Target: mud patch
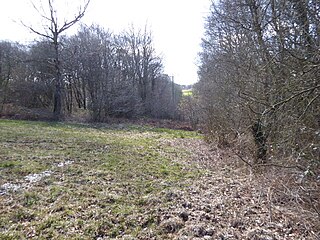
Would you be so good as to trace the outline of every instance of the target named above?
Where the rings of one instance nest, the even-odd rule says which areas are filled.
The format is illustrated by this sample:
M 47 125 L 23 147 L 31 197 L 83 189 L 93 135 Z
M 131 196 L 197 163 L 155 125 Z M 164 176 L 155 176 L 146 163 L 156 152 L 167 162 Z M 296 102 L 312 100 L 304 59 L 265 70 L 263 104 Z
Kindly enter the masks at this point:
M 20 190 L 26 190 L 30 188 L 34 184 L 42 180 L 47 177 L 52 176 L 55 172 L 55 167 L 58 168 L 62 168 L 66 166 L 70 165 L 74 163 L 74 161 L 70 160 L 66 160 L 68 161 L 61 162 L 55 165 L 55 166 L 52 170 L 48 170 L 42 171 L 44 172 L 30 174 L 24 177 L 22 181 L 17 183 L 7 182 L 0 186 L 0 195 L 3 195 L 16 192 Z

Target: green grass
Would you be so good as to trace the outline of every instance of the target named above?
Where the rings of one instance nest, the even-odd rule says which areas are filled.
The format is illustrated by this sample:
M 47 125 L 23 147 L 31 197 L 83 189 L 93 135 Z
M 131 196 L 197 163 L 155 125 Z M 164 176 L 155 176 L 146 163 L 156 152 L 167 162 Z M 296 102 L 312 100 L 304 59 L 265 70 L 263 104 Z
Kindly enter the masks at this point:
M 187 90 L 182 90 L 182 95 L 185 96 L 192 96 L 193 94 L 193 93 L 192 89 L 185 89 Z
M 160 236 L 156 213 L 158 208 L 171 203 L 164 197 L 166 191 L 185 187 L 187 180 L 197 178 L 201 173 L 191 168 L 186 168 L 178 161 L 190 154 L 184 150 L 163 144 L 163 139 L 188 138 L 200 138 L 199 133 L 147 127 L 131 126 L 122 129 L 115 127 L 93 127 L 81 124 L 56 123 L 0 120 L 0 188 L 6 183 L 15 184 L 22 187 L 16 191 L 10 190 L 0 196 L 0 239 L 94 239 L 100 237 L 110 239 L 128 235 L 138 239 L 144 231 L 159 233 L 159 239 L 166 239 L 166 236 Z M 31 183 L 27 181 L 25 177 L 31 174 L 40 174 L 45 171 L 51 171 L 52 175 L 44 176 L 38 181 Z M 67 163 L 61 167 L 61 163 Z

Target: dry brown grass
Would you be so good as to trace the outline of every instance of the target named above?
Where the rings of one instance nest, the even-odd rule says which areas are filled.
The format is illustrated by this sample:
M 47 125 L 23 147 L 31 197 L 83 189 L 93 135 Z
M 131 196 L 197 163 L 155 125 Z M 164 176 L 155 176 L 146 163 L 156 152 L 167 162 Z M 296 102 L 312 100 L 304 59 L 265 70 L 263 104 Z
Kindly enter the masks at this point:
M 208 169 L 206 175 L 191 184 L 189 190 L 180 194 L 178 208 L 169 209 L 170 218 L 185 212 L 189 214 L 189 219 L 183 229 L 179 230 L 177 239 L 206 239 L 229 239 L 319 239 L 320 233 L 320 218 L 319 214 L 320 192 L 320 182 L 315 178 L 306 175 L 302 176 L 301 170 L 294 168 L 281 168 L 274 166 L 251 167 L 237 156 L 233 148 L 222 149 L 213 144 L 208 145 L 199 140 L 180 140 L 167 144 L 175 146 L 179 145 L 188 149 L 192 149 L 193 155 L 192 159 L 187 160 L 187 165 L 194 163 L 201 169 Z M 250 159 L 246 158 L 249 163 L 253 163 Z

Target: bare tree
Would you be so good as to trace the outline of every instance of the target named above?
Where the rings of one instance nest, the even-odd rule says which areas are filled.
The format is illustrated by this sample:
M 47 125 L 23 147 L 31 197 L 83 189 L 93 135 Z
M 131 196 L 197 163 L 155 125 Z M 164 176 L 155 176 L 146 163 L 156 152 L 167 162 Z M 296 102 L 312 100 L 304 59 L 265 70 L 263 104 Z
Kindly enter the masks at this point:
M 30 28 L 34 32 L 44 38 L 20 50 L 23 57 L 18 67 L 10 63 L 10 73 L 6 80 L 4 75 L 7 70 L 7 61 L 4 57 L 4 48 L 0 47 L 0 92 L 7 92 L 9 103 L 26 108 L 31 111 L 36 107 L 45 110 L 46 114 L 50 119 L 54 116 L 57 121 L 62 118 L 62 112 L 69 115 L 74 114 L 85 114 L 89 113 L 93 121 L 105 121 L 110 117 L 124 117 L 128 118 L 144 116 L 160 118 L 173 118 L 177 116 L 177 109 L 181 94 L 181 89 L 166 75 L 162 73 L 162 67 L 161 58 L 156 54 L 150 33 L 132 29 L 119 34 L 115 34 L 96 25 L 88 26 L 83 25 L 75 35 L 71 36 L 60 35 L 70 24 L 58 29 L 57 17 L 53 17 L 52 25 L 43 33 Z M 53 6 L 51 7 L 52 16 L 56 16 Z M 49 112 L 53 106 L 54 115 Z M 9 93 L 6 89 L 13 89 Z M 10 57 L 13 54 L 5 54 Z
M 130 58 L 132 78 L 134 82 L 133 83 L 133 87 L 137 89 L 139 96 L 141 102 L 143 107 L 143 113 L 148 114 L 152 111 L 148 107 L 148 102 L 150 102 L 152 95 L 151 93 L 155 86 L 155 82 L 160 73 L 162 69 L 162 65 L 161 60 L 156 54 L 153 45 L 152 33 L 148 32 L 146 26 L 143 32 L 140 30 L 137 31 L 132 27 L 128 32 L 124 33 L 123 37 L 128 45 L 129 48 L 127 49 L 131 54 Z
M 55 84 L 54 99 L 53 109 L 54 117 L 57 120 L 61 119 L 63 112 L 62 104 L 63 100 L 62 91 L 63 93 L 63 82 L 61 74 L 61 64 L 60 55 L 59 42 L 61 34 L 78 22 L 84 15 L 91 0 L 86 0 L 83 6 L 79 7 L 78 11 L 72 19 L 68 20 L 65 19 L 61 21 L 58 15 L 58 11 L 54 0 L 47 0 L 47 4 L 48 12 L 45 11 L 43 6 L 37 7 L 34 3 L 33 5 L 35 9 L 39 14 L 46 24 L 44 24 L 44 31 L 40 31 L 33 27 L 24 25 L 28 28 L 34 33 L 40 36 L 50 40 L 53 45 L 55 55 L 52 63 L 55 68 L 55 76 L 54 80 Z
M 10 52 L 12 47 L 10 43 L 6 42 L 0 42 L 0 113 L 1 113 L 3 106 L 3 105 L 6 101 L 6 98 L 8 86 L 11 75 L 11 64 L 12 66 L 10 56 L 13 56 Z
M 207 118 L 210 132 L 222 135 L 229 135 L 234 132 L 241 133 L 250 132 L 256 148 L 256 155 L 257 163 L 267 163 L 277 153 L 283 156 L 295 156 L 299 159 L 307 160 L 307 164 L 314 165 L 319 152 L 318 142 L 319 96 L 320 85 L 319 78 L 319 13 L 319 1 L 273 0 L 240 0 L 236 2 L 228 0 L 219 0 L 212 5 L 212 11 L 207 21 L 207 33 L 203 42 L 202 63 L 200 70 L 200 79 L 199 88 Z M 306 141 L 301 141 L 303 135 Z

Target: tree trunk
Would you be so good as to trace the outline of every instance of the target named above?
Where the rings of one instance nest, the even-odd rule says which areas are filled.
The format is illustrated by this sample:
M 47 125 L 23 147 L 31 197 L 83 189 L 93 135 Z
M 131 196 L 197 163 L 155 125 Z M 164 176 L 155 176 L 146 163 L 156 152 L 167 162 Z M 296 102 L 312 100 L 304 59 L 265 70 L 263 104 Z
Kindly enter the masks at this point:
M 59 49 L 58 40 L 58 33 L 56 33 L 54 37 L 54 42 L 53 42 L 55 50 L 55 62 L 54 60 L 55 68 L 55 83 L 54 102 L 54 106 L 53 110 L 54 120 L 58 121 L 61 120 L 62 116 L 62 81 L 60 67 Z
M 267 160 L 267 137 L 265 132 L 263 129 L 263 127 L 260 119 L 257 119 L 254 123 L 252 127 L 252 131 L 256 146 L 257 150 L 257 156 L 256 154 L 257 162 L 258 163 L 265 163 Z

